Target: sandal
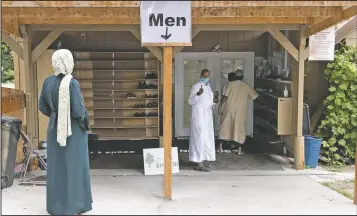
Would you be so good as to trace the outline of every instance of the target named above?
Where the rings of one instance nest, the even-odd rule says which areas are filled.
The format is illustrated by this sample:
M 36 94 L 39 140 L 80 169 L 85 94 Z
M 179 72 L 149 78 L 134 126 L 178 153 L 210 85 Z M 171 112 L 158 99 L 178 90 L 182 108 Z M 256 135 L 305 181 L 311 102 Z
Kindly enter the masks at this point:
M 212 165 L 207 161 L 205 161 L 202 163 L 204 167 L 208 168 L 212 168 Z
M 194 169 L 197 171 L 208 172 L 212 171 L 207 167 L 206 167 L 201 164 L 199 165 Z

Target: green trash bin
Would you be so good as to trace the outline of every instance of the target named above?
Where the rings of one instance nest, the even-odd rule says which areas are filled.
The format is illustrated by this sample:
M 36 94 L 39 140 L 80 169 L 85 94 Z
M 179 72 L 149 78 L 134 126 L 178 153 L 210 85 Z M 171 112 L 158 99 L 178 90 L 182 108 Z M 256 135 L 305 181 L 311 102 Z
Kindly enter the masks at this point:
M 17 146 L 20 135 L 20 129 L 23 122 L 19 119 L 8 116 L 3 116 L 1 119 L 1 141 L 2 159 L 1 157 L 2 162 L 1 185 L 1 189 L 13 186 L 14 173 L 15 169 L 16 161 Z

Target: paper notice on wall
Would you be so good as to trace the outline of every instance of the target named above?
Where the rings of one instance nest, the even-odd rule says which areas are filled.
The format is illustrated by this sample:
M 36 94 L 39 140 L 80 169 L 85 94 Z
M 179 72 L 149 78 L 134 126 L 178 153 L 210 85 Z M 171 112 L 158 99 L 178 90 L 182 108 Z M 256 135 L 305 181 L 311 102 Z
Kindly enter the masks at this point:
M 317 33 L 309 37 L 309 56 L 308 60 L 311 61 L 333 61 L 334 59 L 335 47 L 335 26 L 334 26 L 327 29 Z

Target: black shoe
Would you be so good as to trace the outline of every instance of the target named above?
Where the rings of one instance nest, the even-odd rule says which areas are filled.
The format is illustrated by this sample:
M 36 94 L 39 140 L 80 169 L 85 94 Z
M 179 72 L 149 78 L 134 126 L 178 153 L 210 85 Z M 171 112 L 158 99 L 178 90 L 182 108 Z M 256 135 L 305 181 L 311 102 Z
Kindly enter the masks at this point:
M 146 75 L 145 78 L 146 79 L 157 79 L 157 74 L 153 73 L 150 73 Z
M 136 98 L 136 94 L 132 93 L 131 94 L 131 98 Z
M 135 114 L 134 112 L 134 117 L 139 117 L 139 113 L 137 111 Z
M 132 97 L 132 93 L 127 93 L 126 96 L 127 99 L 130 99 Z

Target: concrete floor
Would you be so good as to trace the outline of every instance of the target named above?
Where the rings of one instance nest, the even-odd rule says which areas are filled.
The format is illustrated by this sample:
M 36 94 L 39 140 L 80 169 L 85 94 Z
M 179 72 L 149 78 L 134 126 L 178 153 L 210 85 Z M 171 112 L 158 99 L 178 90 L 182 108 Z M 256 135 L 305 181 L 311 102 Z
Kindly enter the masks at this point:
M 142 214 L 158 215 L 167 214 L 289 214 L 319 214 L 323 215 L 344 214 L 353 215 L 357 214 L 356 206 L 347 198 L 313 180 L 311 176 L 333 175 L 320 169 L 299 172 L 292 169 L 290 165 L 283 159 L 275 156 L 261 155 L 247 155 L 239 157 L 232 155 L 219 155 L 218 160 L 228 157 L 232 157 L 231 161 L 224 161 L 215 165 L 215 169 L 210 173 L 197 172 L 189 168 L 180 170 L 180 174 L 173 176 L 173 201 L 167 202 L 162 199 L 163 189 L 163 176 L 144 176 L 140 169 L 115 169 L 115 164 L 104 169 L 91 169 L 92 190 L 94 202 L 92 211 L 87 215 Z M 21 186 L 16 184 L 9 188 L 2 190 L 2 214 L 46 214 L 45 197 L 45 186 Z M 120 160 L 115 156 L 102 158 L 104 160 Z M 99 166 L 102 162 L 99 157 L 95 162 Z M 259 158 L 254 161 L 248 158 Z M 232 164 L 239 168 L 234 169 Z M 92 160 L 92 168 L 94 164 Z
M 216 160 L 213 164 L 213 170 L 227 170 L 232 171 L 237 170 L 283 170 L 282 166 L 288 166 L 287 161 L 280 161 L 275 159 L 271 157 L 267 154 L 245 154 L 238 156 L 236 154 L 226 153 L 216 154 Z M 90 161 L 91 167 L 93 169 L 128 169 L 143 170 L 143 155 L 139 154 L 125 154 L 121 155 L 98 155 L 95 159 Z M 194 170 L 195 164 L 190 163 L 189 160 L 188 153 L 179 153 L 179 160 L 180 170 Z

